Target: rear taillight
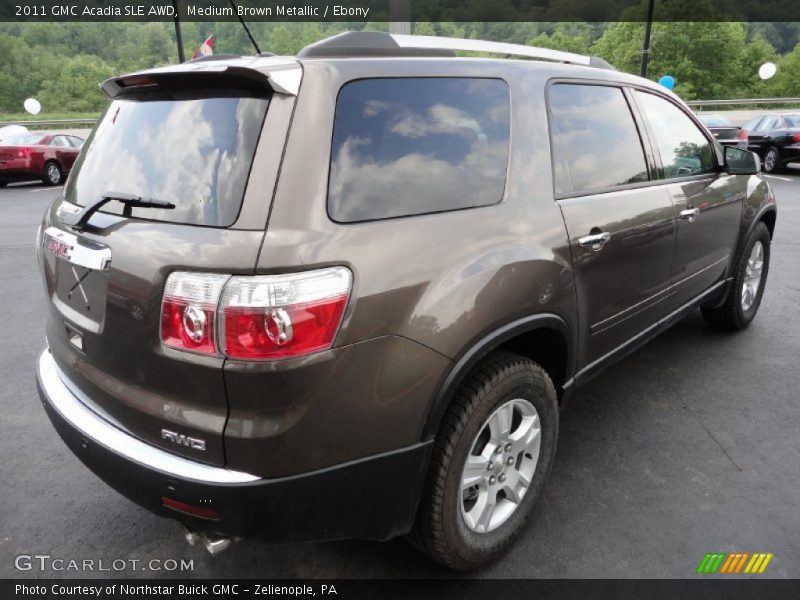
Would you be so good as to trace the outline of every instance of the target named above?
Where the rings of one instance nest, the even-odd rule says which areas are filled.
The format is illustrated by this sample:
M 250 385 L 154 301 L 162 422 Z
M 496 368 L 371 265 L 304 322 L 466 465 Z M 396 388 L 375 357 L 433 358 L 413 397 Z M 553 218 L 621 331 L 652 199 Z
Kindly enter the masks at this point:
M 792 136 L 793 143 L 800 143 L 800 133 L 797 133 Z
M 738 138 L 741 141 L 748 141 L 749 138 L 748 131 L 741 129 Z
M 217 354 L 216 335 L 216 314 L 218 301 L 223 287 L 230 276 L 226 275 L 185 272 L 173 272 L 167 279 L 162 305 L 161 320 L 161 340 L 167 346 L 183 350 L 209 354 Z
M 26 158 L 31 156 L 32 150 L 29 148 L 25 147 L 19 149 L 17 155 L 18 158 Z
M 261 276 L 233 276 L 185 272 L 173 272 L 167 280 L 161 313 L 161 339 L 166 346 L 189 351 L 225 355 L 237 359 L 264 360 L 294 357 L 330 348 L 341 323 L 351 289 L 352 279 L 350 271 L 342 266 L 292 274 Z
M 220 329 L 223 333 L 222 353 L 232 357 L 246 359 L 273 359 L 297 356 L 330 348 L 340 324 L 348 300 L 351 287 L 351 273 L 341 266 L 296 274 L 231 278 L 224 291 L 220 309 L 222 322 Z

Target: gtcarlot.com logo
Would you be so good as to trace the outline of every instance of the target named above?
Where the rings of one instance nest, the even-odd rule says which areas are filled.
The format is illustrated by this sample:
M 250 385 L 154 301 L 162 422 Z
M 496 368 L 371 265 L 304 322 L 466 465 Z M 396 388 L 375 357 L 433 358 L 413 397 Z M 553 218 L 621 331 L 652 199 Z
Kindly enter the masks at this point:
M 772 553 L 707 553 L 697 568 L 697 574 L 763 574 L 775 554 Z
M 79 572 L 107 572 L 136 571 L 152 571 L 156 572 L 171 571 L 193 571 L 193 560 L 159 559 L 121 559 L 64 558 L 56 557 L 46 554 L 22 554 L 15 557 L 14 566 L 18 571 L 56 571 Z

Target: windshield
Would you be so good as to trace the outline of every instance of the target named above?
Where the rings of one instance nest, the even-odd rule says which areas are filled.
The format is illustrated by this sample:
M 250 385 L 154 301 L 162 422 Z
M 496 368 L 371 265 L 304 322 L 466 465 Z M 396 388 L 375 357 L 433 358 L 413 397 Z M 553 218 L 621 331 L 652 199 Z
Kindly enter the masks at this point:
M 64 196 L 68 201 L 81 205 L 93 202 L 110 191 L 161 200 L 176 205 L 174 210 L 134 208 L 133 217 L 186 224 L 222 227 L 230 226 L 237 218 L 268 102 L 267 98 L 245 97 L 249 92 L 210 95 L 199 92 L 166 94 L 161 92 L 114 100 L 85 144 Z M 110 202 L 102 211 L 122 214 L 122 205 Z

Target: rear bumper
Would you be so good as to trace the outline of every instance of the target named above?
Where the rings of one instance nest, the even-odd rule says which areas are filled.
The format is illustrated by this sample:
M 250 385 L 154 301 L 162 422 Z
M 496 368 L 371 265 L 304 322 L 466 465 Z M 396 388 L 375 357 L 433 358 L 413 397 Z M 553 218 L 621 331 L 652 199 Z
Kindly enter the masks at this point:
M 413 524 L 431 445 L 422 444 L 305 474 L 275 479 L 264 479 L 247 473 L 206 465 L 170 453 L 145 443 L 111 424 L 90 409 L 70 390 L 49 351 L 45 350 L 39 358 L 37 368 L 37 387 L 46 412 L 61 437 L 74 454 L 101 479 L 128 498 L 154 513 L 181 521 L 196 529 L 231 536 L 263 537 L 275 541 L 300 540 L 324 540 L 350 538 L 373 540 L 385 540 L 408 532 Z M 162 497 L 216 512 L 219 518 L 203 519 L 185 514 L 164 506 Z

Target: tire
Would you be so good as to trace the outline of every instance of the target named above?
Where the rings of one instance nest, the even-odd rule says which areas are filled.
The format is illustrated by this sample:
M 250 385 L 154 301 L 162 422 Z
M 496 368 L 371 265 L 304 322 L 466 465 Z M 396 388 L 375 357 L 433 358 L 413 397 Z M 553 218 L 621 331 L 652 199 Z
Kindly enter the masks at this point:
M 45 163 L 43 177 L 42 175 L 42 180 L 45 185 L 52 186 L 56 186 L 62 183 L 63 176 L 63 172 L 60 166 L 54 161 L 49 161 Z
M 408 538 L 412 545 L 445 567 L 465 571 L 475 569 L 495 559 L 508 549 L 523 527 L 540 494 L 554 458 L 558 431 L 558 407 L 555 389 L 548 375 L 539 365 L 519 355 L 498 350 L 476 366 L 459 389 L 445 415 L 435 442 L 416 522 Z M 524 439 L 514 440 L 512 450 L 504 451 L 508 444 L 500 442 L 502 452 L 496 453 L 492 440 L 483 434 L 493 435 L 487 420 L 506 411 L 513 404 L 513 417 L 509 436 L 520 435 Z M 475 522 L 486 512 L 480 510 L 480 494 L 487 494 L 495 490 L 497 504 L 482 532 L 475 529 Z M 461 486 L 467 457 L 472 455 L 479 482 L 465 492 Z M 495 483 L 491 485 L 483 470 L 494 461 Z M 507 495 L 505 486 L 513 485 L 521 499 L 513 503 Z M 525 471 L 530 483 L 525 492 L 519 493 L 523 482 L 515 475 Z M 481 447 L 489 458 L 475 455 Z M 538 438 L 538 461 L 534 458 L 537 434 Z M 538 417 L 539 431 L 535 432 L 534 415 Z M 527 439 L 535 440 L 526 447 Z
M 781 171 L 783 165 L 779 150 L 773 146 L 768 148 L 764 156 L 762 168 L 765 173 L 776 173 Z
M 744 329 L 751 323 L 759 309 L 767 279 L 769 269 L 771 237 L 765 223 L 761 222 L 753 230 L 747 240 L 735 267 L 733 282 L 723 305 L 717 308 L 701 308 L 703 317 L 710 326 L 716 329 L 731 331 Z M 754 248 L 760 244 L 761 248 L 761 263 L 760 276 L 755 293 L 749 293 L 746 303 L 745 285 L 748 281 L 752 281 L 752 276 L 756 263 L 750 263 L 754 258 Z

